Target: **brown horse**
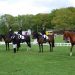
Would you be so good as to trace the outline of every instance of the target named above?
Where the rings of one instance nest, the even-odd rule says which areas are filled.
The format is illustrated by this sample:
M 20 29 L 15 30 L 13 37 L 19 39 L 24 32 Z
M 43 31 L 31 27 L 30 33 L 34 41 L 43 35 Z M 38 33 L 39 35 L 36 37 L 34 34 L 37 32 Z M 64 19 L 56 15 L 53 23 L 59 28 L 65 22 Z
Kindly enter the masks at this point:
M 72 51 L 73 47 L 75 44 L 75 32 L 65 31 L 63 35 L 63 39 L 68 42 L 68 40 L 71 44 L 70 55 L 71 57 L 72 55 Z
M 6 46 L 6 50 L 9 50 L 10 49 L 9 44 L 13 42 L 13 38 L 11 38 L 13 35 L 10 37 L 9 34 L 3 35 L 2 33 L 0 37 L 0 38 L 4 40 Z M 18 37 L 18 35 L 15 36 L 17 36 L 16 39 L 17 43 L 16 41 L 17 47 L 17 51 L 19 49 L 20 45 L 20 41 Z
M 9 43 L 13 42 L 12 41 L 12 39 L 7 35 L 2 35 L 2 40 L 3 38 L 6 46 L 6 50 L 9 50 Z
M 44 43 L 48 42 L 50 47 L 50 52 L 54 51 L 53 50 L 54 44 L 54 35 L 48 35 L 48 39 L 46 40 L 44 40 L 43 36 L 39 34 L 37 32 L 33 33 L 33 38 L 36 38 L 39 46 L 39 52 L 41 52 L 41 49 L 43 53 L 43 43 Z

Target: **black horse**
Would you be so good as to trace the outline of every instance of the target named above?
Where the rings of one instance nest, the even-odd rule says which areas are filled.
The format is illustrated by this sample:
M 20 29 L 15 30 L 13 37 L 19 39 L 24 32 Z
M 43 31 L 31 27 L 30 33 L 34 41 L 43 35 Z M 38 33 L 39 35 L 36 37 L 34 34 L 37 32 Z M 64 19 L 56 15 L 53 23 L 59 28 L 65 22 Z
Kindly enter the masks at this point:
M 33 38 L 36 38 L 39 46 L 39 52 L 41 52 L 41 49 L 43 53 L 43 43 L 44 43 L 48 42 L 50 47 L 50 52 L 54 51 L 53 50 L 54 44 L 54 35 L 48 35 L 48 39 L 44 40 L 43 36 L 36 32 L 33 33 Z
M 14 39 L 15 38 L 12 38 L 14 35 L 15 34 L 16 38 L 16 42 L 15 42 L 17 45 L 17 50 L 19 50 L 20 44 L 21 43 L 26 42 L 27 45 L 30 49 L 31 47 L 31 40 L 30 35 L 24 34 L 26 35 L 23 35 L 18 34 L 12 33 L 8 34 L 10 33 L 4 35 L 2 34 L 0 35 L 0 39 L 4 39 L 5 44 L 6 46 L 6 50 L 9 50 L 9 44 L 12 43 L 13 43 Z M 11 35 L 10 36 L 10 34 L 11 34 Z M 22 37 L 23 37 L 23 38 L 22 39 Z
M 31 48 L 31 40 L 30 35 L 20 35 L 20 37 L 21 43 L 27 42 L 26 43 L 29 48 Z M 22 37 L 23 37 L 23 38 L 22 39 Z

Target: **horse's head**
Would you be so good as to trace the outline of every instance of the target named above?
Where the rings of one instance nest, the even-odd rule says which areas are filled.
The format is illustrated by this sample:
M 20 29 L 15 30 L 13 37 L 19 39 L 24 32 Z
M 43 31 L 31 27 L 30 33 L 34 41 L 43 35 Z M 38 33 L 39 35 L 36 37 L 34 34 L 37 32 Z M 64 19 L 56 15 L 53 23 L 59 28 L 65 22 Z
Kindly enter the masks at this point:
M 4 40 L 5 36 L 6 35 L 0 34 L 0 35 L 0 40 L 1 42 L 3 38 Z
M 70 38 L 70 32 L 68 31 L 64 31 L 63 37 L 63 41 L 64 40 L 67 42 L 69 42 Z
M 39 35 L 37 32 L 33 32 L 32 37 L 34 38 L 32 39 L 37 39 Z

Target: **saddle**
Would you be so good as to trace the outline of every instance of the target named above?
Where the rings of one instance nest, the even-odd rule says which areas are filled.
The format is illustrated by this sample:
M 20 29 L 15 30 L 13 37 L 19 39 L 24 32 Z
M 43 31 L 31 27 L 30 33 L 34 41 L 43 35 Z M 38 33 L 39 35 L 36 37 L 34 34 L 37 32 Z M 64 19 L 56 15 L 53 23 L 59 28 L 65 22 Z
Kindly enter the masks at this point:
M 44 43 L 48 42 L 47 41 L 47 36 L 46 35 L 42 35 L 42 36 L 44 39 Z

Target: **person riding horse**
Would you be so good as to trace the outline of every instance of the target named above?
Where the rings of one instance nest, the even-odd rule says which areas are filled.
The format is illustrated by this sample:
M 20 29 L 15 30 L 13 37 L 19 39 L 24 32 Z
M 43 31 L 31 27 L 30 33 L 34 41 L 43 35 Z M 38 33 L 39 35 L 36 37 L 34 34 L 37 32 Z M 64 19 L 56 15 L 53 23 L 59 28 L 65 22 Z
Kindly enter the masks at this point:
M 15 39 L 17 39 L 17 35 L 14 33 L 12 37 L 13 41 L 12 39 L 13 45 L 14 53 L 16 53 L 17 44 L 17 40 Z
M 44 39 L 45 42 L 46 40 L 46 28 L 44 27 L 40 30 L 42 30 L 41 33 Z
M 20 40 L 20 42 L 22 42 L 21 38 L 22 40 L 22 27 L 20 27 L 18 31 L 18 36 Z
M 22 35 L 22 28 L 21 26 L 18 32 L 18 34 Z
M 9 33 L 9 38 L 11 38 L 11 36 L 12 36 L 14 32 L 13 31 L 11 26 L 9 29 L 8 35 Z
M 21 43 L 26 42 L 29 48 L 30 47 L 31 49 L 31 42 L 30 35 L 29 35 L 27 30 L 27 32 L 23 32 L 22 34 L 22 28 L 21 26 L 18 32 L 18 33 L 20 37 L 20 41 Z

